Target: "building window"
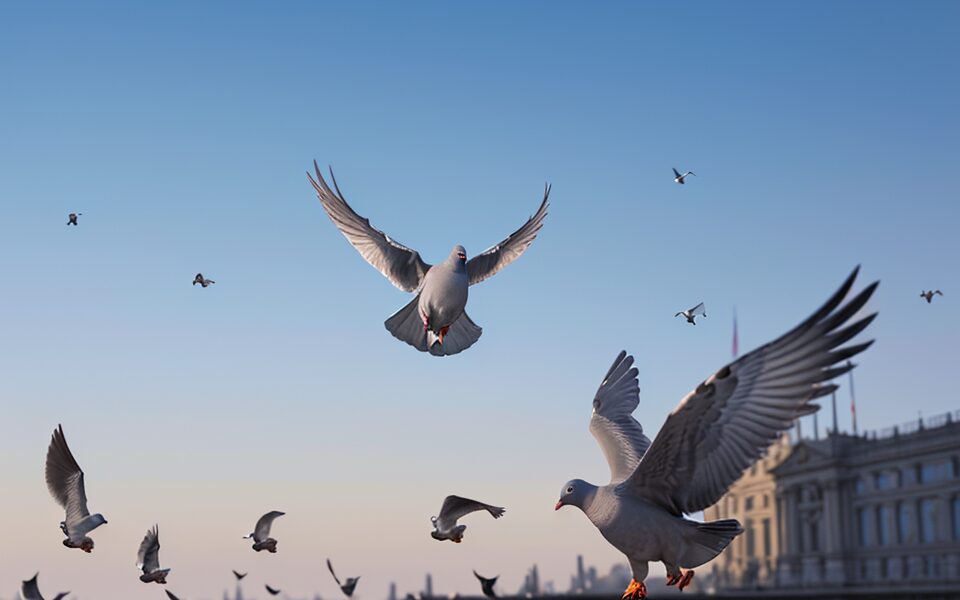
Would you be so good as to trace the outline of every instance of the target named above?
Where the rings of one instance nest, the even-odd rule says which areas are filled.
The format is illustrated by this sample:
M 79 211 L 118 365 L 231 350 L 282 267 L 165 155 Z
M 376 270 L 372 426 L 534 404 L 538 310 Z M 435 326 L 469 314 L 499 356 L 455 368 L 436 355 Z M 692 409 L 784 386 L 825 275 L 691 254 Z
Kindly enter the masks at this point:
M 898 503 L 898 540 L 900 544 L 906 544 L 910 538 L 911 526 L 910 513 L 908 504 L 904 502 Z
M 854 485 L 854 491 L 856 495 L 862 495 L 865 490 L 865 484 L 863 478 L 857 478 Z
M 953 540 L 960 540 L 960 496 L 955 496 L 952 500 L 953 531 Z
M 755 534 L 753 524 L 751 520 L 747 520 L 746 525 L 746 553 L 748 558 L 753 558 L 755 555 Z
M 876 535 L 878 545 L 885 546 L 890 543 L 889 538 L 889 508 L 886 506 L 878 506 L 876 509 Z
M 935 541 L 936 535 L 936 525 L 934 516 L 935 510 L 935 504 L 933 499 L 922 499 L 919 503 L 919 517 L 920 521 L 919 525 L 920 537 L 921 542 L 926 543 Z
M 920 483 L 927 484 L 946 480 L 951 477 L 952 465 L 944 460 L 939 462 L 925 463 L 921 465 L 919 471 Z
M 763 544 L 764 557 L 771 557 L 771 522 L 769 518 L 762 520 Z M 960 499 L 954 499 L 955 511 L 960 507 Z
M 880 472 L 874 473 L 874 481 L 875 489 L 880 490 L 887 490 L 899 487 L 899 473 L 888 471 L 882 471 Z
M 745 500 L 744 508 L 744 512 L 753 510 L 754 501 L 754 497 L 752 496 L 748 496 Z
M 869 541 L 868 536 L 869 518 L 868 511 L 864 508 L 858 508 L 856 512 L 858 525 L 858 537 L 859 545 L 864 547 L 867 546 Z
M 769 505 L 769 495 L 765 494 L 762 497 L 762 506 L 766 509 Z

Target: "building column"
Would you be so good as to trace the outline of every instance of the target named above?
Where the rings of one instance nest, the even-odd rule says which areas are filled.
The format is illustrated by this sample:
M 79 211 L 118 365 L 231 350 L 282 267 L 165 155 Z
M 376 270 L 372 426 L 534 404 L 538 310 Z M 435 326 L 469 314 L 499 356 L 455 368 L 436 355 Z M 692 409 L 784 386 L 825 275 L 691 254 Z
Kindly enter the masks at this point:
M 822 490 L 823 512 L 825 519 L 823 531 L 823 552 L 825 557 L 824 572 L 824 582 L 830 585 L 843 585 L 845 581 L 845 572 L 843 560 L 844 541 L 844 520 L 842 515 L 850 511 L 843 510 L 842 491 L 839 480 L 834 479 L 824 483 Z

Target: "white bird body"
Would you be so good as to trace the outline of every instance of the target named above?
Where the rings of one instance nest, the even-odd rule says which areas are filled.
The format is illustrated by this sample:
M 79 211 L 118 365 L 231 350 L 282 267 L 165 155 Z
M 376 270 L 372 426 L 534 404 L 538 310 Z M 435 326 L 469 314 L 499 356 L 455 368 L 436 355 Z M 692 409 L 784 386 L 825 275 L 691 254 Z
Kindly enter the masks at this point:
M 429 270 L 425 275 L 422 290 L 419 296 L 418 309 L 428 331 L 428 346 L 434 345 L 430 333 L 437 337 L 442 330 L 447 329 L 455 323 L 464 312 L 468 297 L 469 281 L 464 262 L 457 260 L 453 261 L 447 260 Z

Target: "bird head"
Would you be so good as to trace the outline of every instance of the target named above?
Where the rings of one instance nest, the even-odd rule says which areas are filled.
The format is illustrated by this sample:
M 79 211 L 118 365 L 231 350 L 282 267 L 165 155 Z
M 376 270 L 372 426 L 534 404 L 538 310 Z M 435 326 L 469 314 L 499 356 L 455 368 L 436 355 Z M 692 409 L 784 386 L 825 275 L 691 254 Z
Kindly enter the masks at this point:
M 562 506 L 571 505 L 584 509 L 595 491 L 596 487 L 580 479 L 574 479 L 566 483 L 563 488 L 558 501 L 555 506 L 555 510 L 559 510 Z
M 456 257 L 456 260 L 464 264 L 466 263 L 467 257 L 465 249 L 462 245 L 458 245 L 453 248 L 451 254 L 451 258 Z

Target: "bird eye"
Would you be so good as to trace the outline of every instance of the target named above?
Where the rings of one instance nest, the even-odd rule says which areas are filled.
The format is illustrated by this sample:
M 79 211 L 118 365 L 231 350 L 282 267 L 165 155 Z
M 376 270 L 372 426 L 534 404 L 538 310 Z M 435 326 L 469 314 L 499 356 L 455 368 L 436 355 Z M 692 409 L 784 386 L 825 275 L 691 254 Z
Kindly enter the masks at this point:
M 569 486 L 566 491 L 568 494 L 573 492 L 573 486 Z

